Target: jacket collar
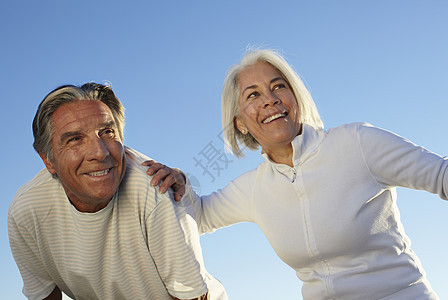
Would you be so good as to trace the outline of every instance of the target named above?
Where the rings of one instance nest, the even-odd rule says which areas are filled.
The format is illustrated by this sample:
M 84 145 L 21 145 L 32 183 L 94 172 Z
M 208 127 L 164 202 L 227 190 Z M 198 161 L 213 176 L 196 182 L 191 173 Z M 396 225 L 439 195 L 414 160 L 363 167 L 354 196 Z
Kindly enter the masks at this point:
M 325 137 L 325 131 L 316 129 L 309 125 L 303 123 L 302 128 L 302 133 L 294 138 L 295 139 L 291 142 L 293 150 L 293 160 L 294 168 L 297 168 L 317 154 L 320 148 L 321 143 Z M 271 160 L 267 154 L 262 150 L 261 153 L 265 160 L 281 173 L 290 173 L 291 168 L 287 165 L 277 163 Z

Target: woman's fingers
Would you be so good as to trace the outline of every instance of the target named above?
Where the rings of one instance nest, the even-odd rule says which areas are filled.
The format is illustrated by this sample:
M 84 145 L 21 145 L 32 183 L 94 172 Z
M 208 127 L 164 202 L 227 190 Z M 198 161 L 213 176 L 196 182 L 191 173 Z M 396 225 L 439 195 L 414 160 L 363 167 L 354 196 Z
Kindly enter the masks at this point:
M 164 193 L 171 187 L 174 192 L 174 196 L 176 201 L 181 201 L 181 199 L 185 193 L 185 187 L 186 181 L 184 176 L 178 171 L 170 168 L 160 163 L 151 160 L 142 163 L 143 166 L 148 166 L 147 174 L 153 176 L 150 183 L 153 186 L 157 186 L 161 181 L 159 192 Z

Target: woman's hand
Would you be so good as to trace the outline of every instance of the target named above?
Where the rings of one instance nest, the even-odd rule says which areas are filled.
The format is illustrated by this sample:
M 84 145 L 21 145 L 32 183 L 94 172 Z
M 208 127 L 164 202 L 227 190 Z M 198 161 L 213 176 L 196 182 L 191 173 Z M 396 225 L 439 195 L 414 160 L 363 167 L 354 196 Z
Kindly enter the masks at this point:
M 174 196 L 175 200 L 179 202 L 185 193 L 185 189 L 186 179 L 185 175 L 179 170 L 173 169 L 152 160 L 150 160 L 142 163 L 143 166 L 148 166 L 147 175 L 154 175 L 150 183 L 152 186 L 156 186 L 162 181 L 159 191 L 161 193 L 165 193 L 170 186 L 174 192 Z

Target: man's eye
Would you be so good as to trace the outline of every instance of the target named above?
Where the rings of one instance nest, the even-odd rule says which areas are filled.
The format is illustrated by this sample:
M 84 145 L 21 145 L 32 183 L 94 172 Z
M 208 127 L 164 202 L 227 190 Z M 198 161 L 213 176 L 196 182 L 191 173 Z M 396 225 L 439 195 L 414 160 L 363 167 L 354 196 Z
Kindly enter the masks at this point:
M 73 137 L 67 140 L 67 144 L 70 143 L 75 142 L 80 140 L 80 138 L 78 137 Z
M 105 129 L 99 133 L 101 134 L 99 135 L 114 136 L 115 131 L 112 129 Z

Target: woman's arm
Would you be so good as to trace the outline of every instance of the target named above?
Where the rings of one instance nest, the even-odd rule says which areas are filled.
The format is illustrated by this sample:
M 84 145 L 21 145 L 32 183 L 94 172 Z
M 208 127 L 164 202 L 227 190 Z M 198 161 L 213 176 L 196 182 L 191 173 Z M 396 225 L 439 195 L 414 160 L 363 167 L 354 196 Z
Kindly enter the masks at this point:
M 189 205 L 193 206 L 198 227 L 201 234 L 206 232 L 210 233 L 217 229 L 231 225 L 240 222 L 253 222 L 251 217 L 252 189 L 254 185 L 252 181 L 253 177 L 255 171 L 248 172 L 240 176 L 227 184 L 224 188 L 210 194 L 211 195 L 198 196 L 186 183 L 186 178 L 181 170 L 170 168 L 160 163 L 153 161 L 145 161 L 142 165 L 149 167 L 147 171 L 148 175 L 155 174 L 152 180 L 151 184 L 156 185 L 162 180 L 166 187 L 165 190 L 171 186 L 177 195 L 176 201 L 180 201 L 183 198 Z
M 388 131 L 366 125 L 359 125 L 358 132 L 359 142 L 367 165 L 372 175 L 379 182 L 386 185 L 406 187 L 419 190 L 423 190 L 437 194 L 443 199 L 448 200 L 448 157 L 443 157 L 413 143 L 406 139 Z

